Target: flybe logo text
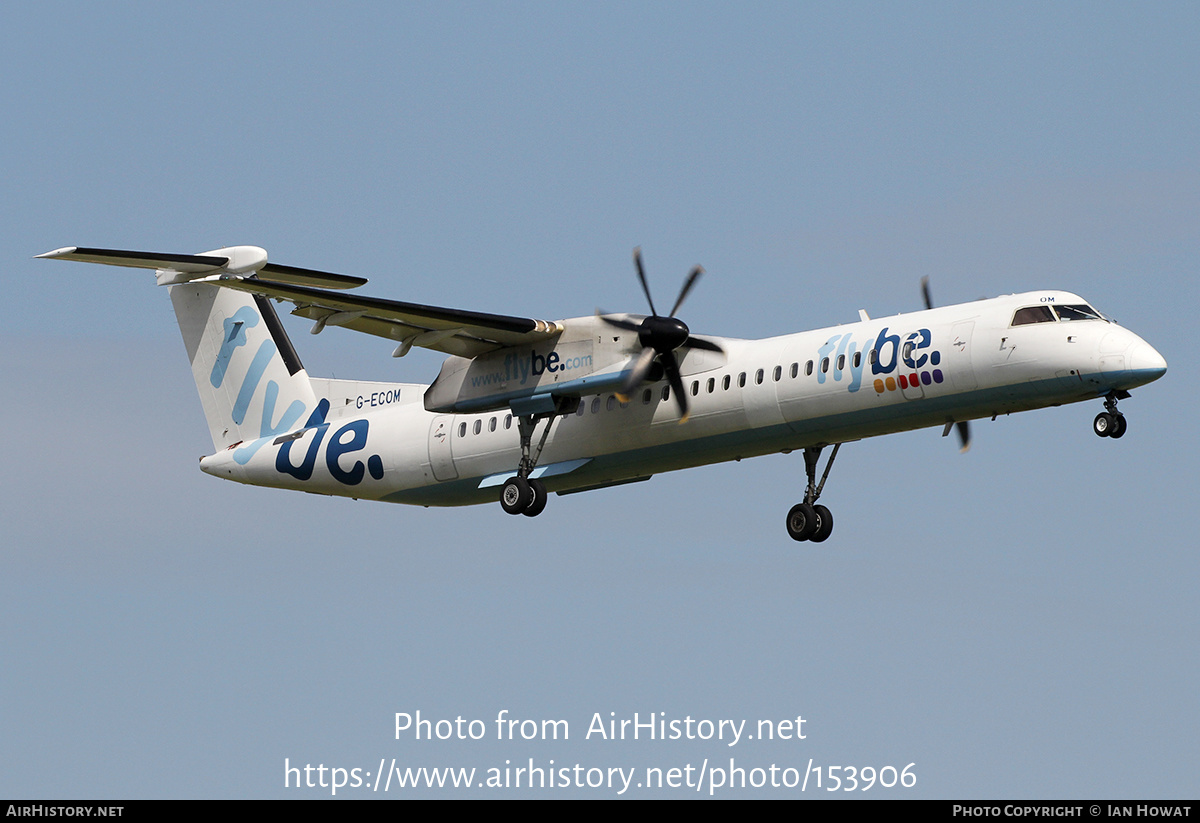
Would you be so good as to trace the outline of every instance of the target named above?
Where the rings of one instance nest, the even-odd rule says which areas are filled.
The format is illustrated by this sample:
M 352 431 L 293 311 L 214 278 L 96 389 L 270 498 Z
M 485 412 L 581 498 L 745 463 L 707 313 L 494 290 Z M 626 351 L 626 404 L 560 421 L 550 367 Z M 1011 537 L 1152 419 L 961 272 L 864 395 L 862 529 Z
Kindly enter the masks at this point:
M 854 339 L 854 333 L 841 334 L 830 337 L 817 351 L 817 382 L 823 384 L 830 375 L 835 382 L 848 379 L 847 391 L 856 392 L 861 388 L 864 369 L 869 367 L 876 391 L 881 392 L 943 382 L 944 376 L 939 366 L 941 359 L 940 351 L 932 348 L 932 335 L 929 329 L 919 329 L 904 335 L 890 332 L 888 327 L 883 327 L 876 336 L 868 338 L 861 344 Z
M 318 454 L 324 442 L 325 465 L 334 480 L 345 485 L 359 485 L 367 473 L 377 481 L 385 475 L 380 455 L 358 455 L 366 449 L 370 423 L 365 419 L 351 420 L 327 436 L 331 424 L 325 421 L 331 405 L 327 399 L 321 398 L 302 428 L 292 434 L 276 437 L 291 430 L 305 410 L 305 402 L 293 398 L 277 422 L 273 422 L 277 403 L 282 394 L 285 400 L 297 387 L 289 381 L 303 381 L 306 377 L 286 376 L 286 370 L 277 368 L 275 373 L 284 383 L 268 378 L 264 386 L 258 438 L 248 440 L 234 451 L 233 458 L 239 465 L 247 465 L 258 451 L 269 443 L 279 446 L 274 468 L 305 482 L 312 477 L 317 464 Z M 243 306 L 230 318 L 224 319 L 222 341 L 212 366 L 209 381 L 214 389 L 223 389 L 231 363 L 240 349 L 249 345 L 251 336 L 259 346 L 242 380 L 229 416 L 239 427 L 246 421 L 265 375 L 280 364 L 275 343 L 269 336 L 253 335 L 262 318 L 252 306 Z M 312 434 L 297 463 L 293 461 L 292 448 L 299 439 Z M 366 456 L 366 464 L 355 457 Z
M 369 429 L 369 420 L 357 418 L 342 426 L 331 435 L 325 450 L 325 463 L 330 475 L 337 481 L 346 485 L 356 485 L 363 481 L 365 472 L 378 481 L 384 477 L 383 463 L 379 455 L 373 454 L 368 457 L 365 466 L 361 460 L 355 460 L 348 469 L 343 466 L 341 458 L 363 450 L 367 444 Z M 330 425 L 325 419 L 330 407 L 329 400 L 322 398 L 301 431 L 286 439 L 280 445 L 275 464 L 277 471 L 289 474 L 304 482 L 312 477 L 316 464 L 317 456 Z M 313 434 L 305 449 L 299 456 L 299 462 L 293 462 L 292 445 L 309 433 Z

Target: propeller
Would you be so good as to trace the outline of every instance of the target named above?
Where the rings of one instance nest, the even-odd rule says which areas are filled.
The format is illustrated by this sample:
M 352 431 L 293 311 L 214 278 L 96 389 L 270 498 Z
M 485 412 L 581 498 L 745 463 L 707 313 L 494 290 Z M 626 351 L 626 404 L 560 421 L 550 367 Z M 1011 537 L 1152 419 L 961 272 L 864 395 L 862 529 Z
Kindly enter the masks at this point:
M 921 289 L 926 309 L 933 309 L 934 307 L 932 302 L 931 293 L 929 285 L 929 276 L 923 276 L 921 280 Z
M 968 421 L 959 421 L 954 423 L 954 427 L 957 431 L 961 446 L 960 452 L 965 453 L 969 450 L 971 443 L 970 425 Z M 921 278 L 921 289 L 926 309 L 934 309 L 931 294 L 928 275 Z M 943 432 L 943 436 L 948 435 L 950 428 L 950 423 L 948 422 Z
M 695 348 L 718 353 L 724 351 L 714 343 L 691 336 L 687 325 L 675 316 L 698 279 L 705 270 L 700 266 L 694 267 L 688 275 L 669 314 L 663 317 L 657 313 L 648 284 L 639 247 L 634 250 L 634 261 L 638 277 L 651 310 L 651 316 L 645 317 L 640 323 L 599 314 L 600 319 L 614 327 L 637 333 L 642 349 L 617 393 L 625 403 L 635 389 L 650 377 L 656 363 L 660 366 L 673 392 L 681 414 L 680 424 L 687 421 L 689 415 L 686 394 L 675 351 L 681 348 Z

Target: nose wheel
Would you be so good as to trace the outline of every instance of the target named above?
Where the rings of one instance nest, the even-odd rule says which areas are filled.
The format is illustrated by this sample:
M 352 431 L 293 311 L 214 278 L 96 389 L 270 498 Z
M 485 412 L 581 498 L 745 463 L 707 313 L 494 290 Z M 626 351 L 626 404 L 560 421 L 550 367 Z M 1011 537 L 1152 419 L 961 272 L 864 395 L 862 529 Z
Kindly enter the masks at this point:
M 829 508 L 816 503 L 822 490 L 840 446 L 836 444 L 830 456 L 819 484 L 816 480 L 816 471 L 822 447 L 806 448 L 804 452 L 807 484 L 804 502 L 795 505 L 789 510 L 786 521 L 786 525 L 789 536 L 796 541 L 823 542 L 829 538 L 833 529 L 833 518 Z
M 1105 400 L 1105 411 L 1100 413 L 1094 418 L 1093 427 L 1095 434 L 1101 437 L 1120 438 L 1125 434 L 1127 427 L 1126 418 L 1117 410 L 1117 400 L 1121 398 L 1114 392 L 1108 395 Z M 1123 393 L 1125 397 L 1129 397 L 1128 393 Z
M 1093 430 L 1099 436 L 1104 437 L 1119 438 L 1124 435 L 1127 425 L 1124 415 L 1102 412 L 1096 416 L 1093 422 Z

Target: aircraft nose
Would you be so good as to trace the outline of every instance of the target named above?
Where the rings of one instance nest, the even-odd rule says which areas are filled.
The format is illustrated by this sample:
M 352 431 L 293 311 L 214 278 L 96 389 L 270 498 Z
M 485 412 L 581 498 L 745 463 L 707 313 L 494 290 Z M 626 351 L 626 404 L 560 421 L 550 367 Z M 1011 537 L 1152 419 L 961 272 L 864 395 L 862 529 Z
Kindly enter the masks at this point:
M 1163 376 L 1167 369 L 1167 363 L 1160 353 L 1146 342 L 1139 339 L 1130 350 L 1129 357 L 1130 369 L 1137 376 L 1146 382 L 1150 382 Z

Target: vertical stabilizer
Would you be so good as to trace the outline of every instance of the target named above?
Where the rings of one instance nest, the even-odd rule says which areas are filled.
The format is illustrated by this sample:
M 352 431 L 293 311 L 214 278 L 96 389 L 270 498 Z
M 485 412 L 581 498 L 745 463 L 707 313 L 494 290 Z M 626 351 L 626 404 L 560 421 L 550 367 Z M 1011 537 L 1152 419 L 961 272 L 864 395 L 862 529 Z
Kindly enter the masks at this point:
M 240 450 L 246 460 L 257 448 L 252 441 L 292 431 L 302 424 L 317 402 L 307 376 L 271 304 L 267 299 L 202 283 L 184 283 L 168 287 L 215 448 L 221 450 L 239 443 L 245 444 Z

